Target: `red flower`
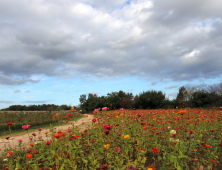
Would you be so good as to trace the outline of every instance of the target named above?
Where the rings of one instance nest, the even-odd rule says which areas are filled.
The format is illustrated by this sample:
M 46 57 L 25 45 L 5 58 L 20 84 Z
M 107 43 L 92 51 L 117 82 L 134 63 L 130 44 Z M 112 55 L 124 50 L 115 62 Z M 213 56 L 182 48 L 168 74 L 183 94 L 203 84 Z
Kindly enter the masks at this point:
M 39 151 L 35 149 L 35 150 L 32 151 L 33 154 L 37 154 Z
M 29 153 L 33 152 L 30 150 L 25 151 L 28 153 Z
M 96 119 L 92 119 L 92 122 L 96 122 Z
M 7 125 L 12 125 L 12 122 L 8 122 L 10 123 L 7 123 Z
M 106 130 L 110 130 L 114 127 L 109 125 L 111 124 L 107 125 L 104 125 L 104 129 Z
M 211 162 L 211 163 L 216 164 L 216 161 L 212 159 Z
M 70 157 L 70 155 L 68 153 L 66 156 L 66 159 L 69 159 Z
M 26 158 L 29 159 L 33 158 L 32 157 L 32 154 L 27 154 Z
M 159 153 L 159 149 L 158 148 L 154 148 L 150 151 L 154 153 Z
M 11 137 L 7 137 L 5 139 L 7 140 Z
M 146 125 L 146 122 L 141 122 L 140 124 L 142 125 Z

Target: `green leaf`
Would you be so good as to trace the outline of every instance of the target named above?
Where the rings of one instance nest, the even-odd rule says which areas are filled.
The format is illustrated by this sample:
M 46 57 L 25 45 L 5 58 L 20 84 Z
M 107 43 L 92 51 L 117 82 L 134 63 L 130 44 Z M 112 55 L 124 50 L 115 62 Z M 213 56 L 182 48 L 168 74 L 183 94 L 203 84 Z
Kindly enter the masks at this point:
M 88 161 L 86 159 L 82 158 L 82 160 L 84 163 L 88 163 Z
M 63 170 L 65 164 L 62 164 L 62 165 L 59 170 Z

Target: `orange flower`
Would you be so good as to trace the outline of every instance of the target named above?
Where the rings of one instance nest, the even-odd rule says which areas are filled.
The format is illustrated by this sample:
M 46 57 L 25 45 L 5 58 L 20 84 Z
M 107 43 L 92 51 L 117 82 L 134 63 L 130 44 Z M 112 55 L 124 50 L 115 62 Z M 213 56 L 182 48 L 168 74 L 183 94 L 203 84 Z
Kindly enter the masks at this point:
M 183 110 L 177 113 L 178 114 L 182 115 L 186 113 L 186 110 Z
M 29 159 L 33 158 L 32 157 L 32 154 L 27 154 L 26 158 Z
M 62 135 L 58 134 L 54 134 L 53 136 L 54 138 L 58 138 Z
M 30 146 L 33 147 L 34 145 L 34 143 L 31 143 Z

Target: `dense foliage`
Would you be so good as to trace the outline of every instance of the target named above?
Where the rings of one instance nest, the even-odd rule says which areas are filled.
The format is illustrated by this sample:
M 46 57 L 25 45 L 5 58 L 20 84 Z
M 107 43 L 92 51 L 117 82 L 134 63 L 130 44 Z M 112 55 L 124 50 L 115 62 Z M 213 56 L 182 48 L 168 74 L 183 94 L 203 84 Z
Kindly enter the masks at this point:
M 140 94 L 135 96 L 131 93 L 126 93 L 122 91 L 109 93 L 105 96 L 98 96 L 95 94 L 88 94 L 88 98 L 85 94 L 80 96 L 80 109 L 87 111 L 91 111 L 95 108 L 101 108 L 104 106 L 109 107 L 110 110 L 117 108 L 133 109 L 133 108 L 137 109 L 141 108 L 146 109 L 171 108 L 182 108 L 189 107 L 193 108 L 198 107 L 203 107 L 210 108 L 222 106 L 222 83 L 218 85 L 207 86 L 209 87 L 207 89 L 193 88 L 184 87 L 184 86 L 180 87 L 176 99 L 170 101 L 162 91 L 157 91 L 153 90 L 140 93 Z

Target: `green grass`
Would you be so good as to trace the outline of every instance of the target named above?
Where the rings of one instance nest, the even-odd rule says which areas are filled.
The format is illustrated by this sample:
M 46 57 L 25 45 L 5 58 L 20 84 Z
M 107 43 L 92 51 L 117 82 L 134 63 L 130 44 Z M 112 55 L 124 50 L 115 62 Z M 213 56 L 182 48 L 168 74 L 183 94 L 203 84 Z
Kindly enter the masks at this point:
M 50 124 L 43 124 L 45 125 L 32 126 L 29 128 L 29 132 L 31 133 L 39 129 L 40 127 L 44 129 L 42 130 L 50 128 Z M 17 130 L 12 130 L 11 133 L 10 137 L 26 134 L 27 133 L 21 126 L 21 129 Z M 4 130 L 6 131 L 1 131 L 0 134 L 1 138 L 5 138 L 5 137 L 9 136 L 9 132 L 10 134 L 9 130 Z M 62 121 L 59 122 L 51 123 L 51 126 L 63 126 L 68 124 Z M 68 120 L 71 121 L 76 121 L 84 117 L 86 115 L 79 115 L 70 119 Z

